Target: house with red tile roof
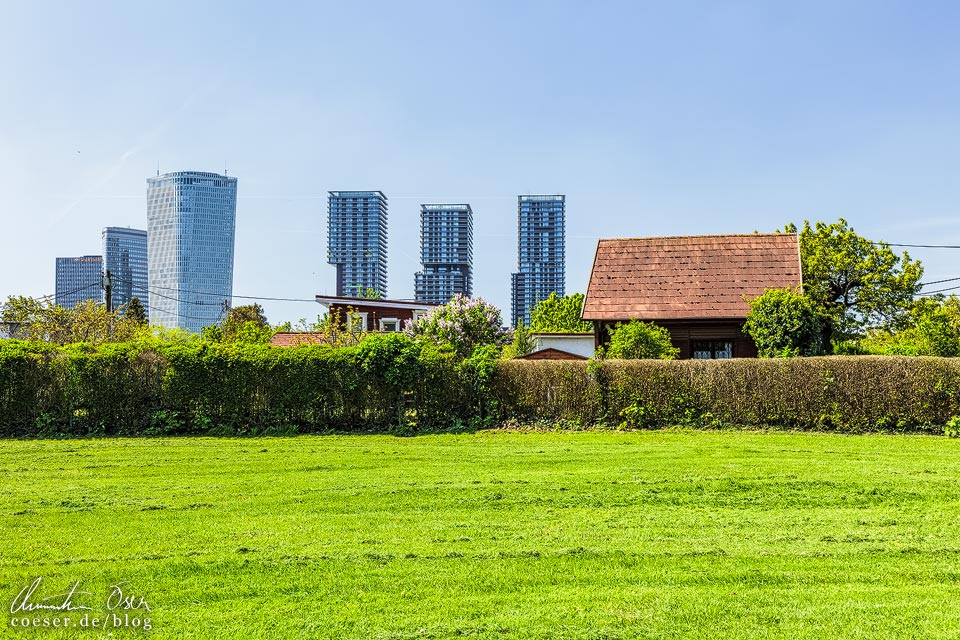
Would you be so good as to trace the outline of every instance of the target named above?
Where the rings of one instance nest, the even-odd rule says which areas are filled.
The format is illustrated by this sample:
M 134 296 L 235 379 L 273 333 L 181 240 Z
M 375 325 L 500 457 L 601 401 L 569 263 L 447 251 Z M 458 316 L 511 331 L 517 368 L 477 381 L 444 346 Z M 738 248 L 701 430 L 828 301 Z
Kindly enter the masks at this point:
M 712 358 L 757 357 L 756 345 L 741 330 L 749 309 L 747 299 L 757 297 L 770 288 L 797 287 L 802 283 L 799 246 L 797 234 L 743 234 L 615 239 L 601 239 L 598 243 L 581 317 L 594 323 L 597 346 L 609 342 L 609 331 L 619 323 L 635 319 L 652 322 L 669 330 L 673 344 L 680 350 L 679 358 Z

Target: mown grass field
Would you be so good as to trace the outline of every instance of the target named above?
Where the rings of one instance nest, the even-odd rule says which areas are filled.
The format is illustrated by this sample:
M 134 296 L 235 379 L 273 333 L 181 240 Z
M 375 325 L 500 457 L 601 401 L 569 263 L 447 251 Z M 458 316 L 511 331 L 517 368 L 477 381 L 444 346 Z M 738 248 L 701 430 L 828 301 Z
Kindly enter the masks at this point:
M 261 439 L 132 439 L 1 442 L 0 447 L 0 591 L 4 608 L 0 637 L 311 638 L 960 638 L 960 441 L 933 437 L 664 431 L 629 433 L 534 433 L 494 432 L 397 438 L 386 436 L 328 436 Z M 150 605 L 151 631 L 11 628 L 10 602 L 37 575 L 44 578 L 38 595 L 60 592 L 79 579 L 95 615 L 103 615 L 108 586 L 125 581 L 125 593 L 142 595 Z

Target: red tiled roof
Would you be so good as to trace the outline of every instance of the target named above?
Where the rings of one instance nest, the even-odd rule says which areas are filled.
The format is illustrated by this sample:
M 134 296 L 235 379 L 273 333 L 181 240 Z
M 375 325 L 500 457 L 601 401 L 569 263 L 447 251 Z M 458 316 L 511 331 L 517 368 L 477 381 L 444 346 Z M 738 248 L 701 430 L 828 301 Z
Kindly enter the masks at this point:
M 798 237 L 794 234 L 745 234 L 739 235 L 686 236 L 624 239 L 601 239 L 598 244 L 582 314 L 584 320 L 622 320 L 636 318 L 650 320 L 716 318 L 744 318 L 750 309 L 743 296 L 756 297 L 769 288 L 797 287 L 801 282 Z
M 324 344 L 322 332 L 278 332 L 271 337 L 270 341 L 270 345 L 284 347 L 293 347 L 303 345 Z

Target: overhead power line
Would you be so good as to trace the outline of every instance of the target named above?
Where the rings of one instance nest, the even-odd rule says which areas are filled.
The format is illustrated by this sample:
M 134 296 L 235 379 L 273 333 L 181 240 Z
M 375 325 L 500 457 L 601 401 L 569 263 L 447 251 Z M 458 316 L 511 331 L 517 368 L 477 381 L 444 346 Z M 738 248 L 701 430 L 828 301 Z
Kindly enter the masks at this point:
M 160 289 L 178 294 L 187 294 L 207 296 L 222 299 L 224 294 L 219 293 L 207 292 L 154 285 L 155 286 L 147 291 L 158 296 L 184 303 L 189 304 L 207 305 L 220 304 L 220 302 L 193 302 L 186 300 L 181 300 L 168 297 L 155 291 L 154 289 Z M 251 296 L 231 294 L 230 298 L 271 301 L 310 302 L 316 302 L 315 298 L 303 299 L 305 298 L 293 298 L 262 296 Z M 132 283 L 132 281 L 115 278 L 125 283 Z
M 960 249 L 960 245 L 943 245 L 921 244 L 911 244 L 899 243 L 881 242 L 871 242 L 875 245 L 886 245 L 892 247 L 919 248 L 951 249 Z
M 39 302 L 46 301 L 52 298 L 56 298 L 58 296 L 69 296 L 94 287 L 101 288 L 101 282 L 95 282 L 78 288 L 68 292 L 48 294 L 48 295 L 35 299 Z
M 929 295 L 937 293 L 941 293 L 949 291 L 953 291 L 959 289 L 960 289 L 960 285 L 956 286 L 930 291 L 923 292 L 923 295 Z
M 950 278 L 939 280 L 922 283 L 919 286 L 924 287 L 935 284 L 939 284 L 949 282 L 960 281 L 960 277 L 954 277 Z

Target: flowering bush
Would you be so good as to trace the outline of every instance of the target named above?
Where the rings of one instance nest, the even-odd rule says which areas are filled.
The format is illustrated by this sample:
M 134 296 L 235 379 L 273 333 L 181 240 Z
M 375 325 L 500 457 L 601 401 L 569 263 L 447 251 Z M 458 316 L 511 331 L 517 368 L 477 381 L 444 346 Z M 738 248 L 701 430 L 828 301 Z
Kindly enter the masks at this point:
M 503 328 L 500 310 L 480 297 L 470 298 L 457 294 L 449 303 L 434 310 L 414 323 L 406 325 L 405 331 L 411 338 L 424 338 L 432 341 L 439 345 L 450 344 L 459 358 L 469 358 L 474 352 L 475 348 L 487 345 L 495 346 L 499 354 L 503 346 L 512 342 L 512 330 Z

